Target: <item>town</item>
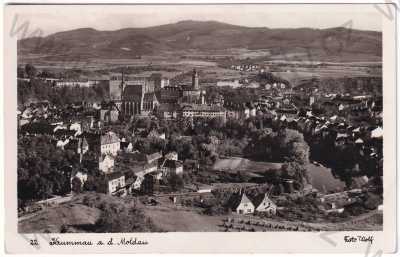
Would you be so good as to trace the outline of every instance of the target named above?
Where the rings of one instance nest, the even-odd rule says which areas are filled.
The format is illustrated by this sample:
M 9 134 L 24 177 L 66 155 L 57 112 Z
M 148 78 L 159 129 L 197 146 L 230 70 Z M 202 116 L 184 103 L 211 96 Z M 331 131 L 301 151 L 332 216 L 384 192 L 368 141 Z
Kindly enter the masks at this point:
M 104 215 L 115 215 L 116 202 L 133 209 L 122 215 L 133 215 L 142 222 L 135 231 L 296 231 L 333 230 L 342 227 L 353 230 L 379 227 L 382 207 L 382 136 L 382 96 L 380 91 L 367 90 L 360 83 L 352 90 L 342 91 L 318 86 L 322 81 L 292 85 L 289 81 L 274 75 L 260 64 L 241 66 L 233 65 L 227 68 L 252 71 L 245 79 L 219 81 L 213 86 L 201 84 L 201 70 L 193 68 L 171 79 L 155 72 L 146 76 L 133 74 L 123 67 L 106 78 L 87 80 L 55 78 L 53 74 L 41 72 L 30 63 L 18 69 L 18 185 L 20 229 L 28 231 L 77 232 L 94 228 L 84 228 L 74 224 L 57 227 L 35 222 L 35 214 L 67 206 L 74 207 L 96 208 L 104 211 L 96 221 L 92 216 L 88 218 L 99 231 L 124 232 L 134 228 L 105 219 Z M 199 224 L 187 225 L 194 219 L 199 220 Z

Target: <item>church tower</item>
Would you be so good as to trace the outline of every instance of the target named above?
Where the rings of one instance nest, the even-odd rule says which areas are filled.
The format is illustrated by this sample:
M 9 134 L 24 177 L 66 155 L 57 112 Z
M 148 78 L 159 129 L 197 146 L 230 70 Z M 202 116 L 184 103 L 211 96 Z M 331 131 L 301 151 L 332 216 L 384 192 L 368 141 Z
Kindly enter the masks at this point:
M 124 82 L 124 72 L 122 69 L 121 76 L 120 93 L 120 99 L 122 102 L 123 98 Z
M 199 81 L 198 74 L 196 70 L 197 69 L 193 69 L 192 78 L 192 89 L 195 90 L 199 90 Z

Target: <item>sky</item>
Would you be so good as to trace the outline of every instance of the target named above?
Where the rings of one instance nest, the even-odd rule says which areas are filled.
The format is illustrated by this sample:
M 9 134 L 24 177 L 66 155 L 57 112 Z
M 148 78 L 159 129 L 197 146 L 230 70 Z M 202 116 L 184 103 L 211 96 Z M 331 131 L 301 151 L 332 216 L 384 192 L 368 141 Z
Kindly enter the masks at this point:
M 80 28 L 93 28 L 99 30 L 114 30 L 132 27 L 146 27 L 178 22 L 184 20 L 194 20 L 201 21 L 212 20 L 250 27 L 289 28 L 309 27 L 314 28 L 326 28 L 344 26 L 356 29 L 381 31 L 382 15 L 372 4 L 323 5 L 285 4 L 269 4 L 261 5 L 237 4 L 234 5 L 127 5 L 96 6 L 82 5 L 53 5 L 7 6 L 11 10 L 10 15 L 18 14 L 16 21 L 16 26 L 28 22 L 31 30 L 40 29 L 44 35 Z

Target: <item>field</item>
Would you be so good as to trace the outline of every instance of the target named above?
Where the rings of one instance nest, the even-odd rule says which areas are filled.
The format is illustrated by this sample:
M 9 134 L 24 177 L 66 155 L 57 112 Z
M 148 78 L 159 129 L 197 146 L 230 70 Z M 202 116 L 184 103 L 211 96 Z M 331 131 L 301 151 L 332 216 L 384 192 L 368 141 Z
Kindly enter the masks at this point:
M 63 225 L 67 225 L 73 228 L 75 232 L 85 232 L 84 228 L 95 224 L 100 215 L 101 211 L 97 208 L 93 208 L 80 204 L 72 203 L 74 204 L 63 204 L 56 207 L 50 207 L 41 211 L 35 215 L 31 215 L 33 217 L 20 220 L 18 224 L 18 231 L 21 233 L 44 233 L 48 232 L 55 233 L 59 233 Z
M 264 162 L 260 162 L 252 161 L 248 159 L 237 157 L 231 157 L 233 158 L 220 159 L 213 165 L 212 169 L 215 170 L 224 171 L 230 173 L 235 173 L 239 171 L 257 173 L 262 173 L 267 171 L 268 170 L 277 170 L 281 168 L 282 164 L 280 163 Z
M 349 230 L 365 230 L 374 231 L 382 229 L 382 212 L 376 210 L 353 217 L 343 222 L 334 223 L 317 220 L 314 222 L 307 222 L 289 221 L 278 217 L 268 218 L 262 218 L 251 215 L 239 215 L 235 213 L 224 215 L 216 215 L 212 216 L 203 214 L 203 209 L 195 207 L 188 207 L 172 203 L 168 197 L 156 197 L 157 205 L 153 206 L 137 202 L 137 208 L 143 211 L 144 215 L 161 231 L 170 232 L 216 232 L 229 231 L 233 232 L 244 231 L 322 231 Z M 76 232 L 81 233 L 93 231 L 93 226 L 100 216 L 102 211 L 95 207 L 89 207 L 81 202 L 81 197 L 78 198 L 69 203 L 47 208 L 35 214 L 20 218 L 18 225 L 18 231 L 21 233 L 58 233 L 64 229 L 63 227 L 68 229 L 64 232 Z M 118 200 L 119 204 L 131 203 L 132 199 Z M 96 198 L 96 194 L 91 194 L 92 199 Z M 112 200 L 114 197 L 107 197 L 107 201 Z

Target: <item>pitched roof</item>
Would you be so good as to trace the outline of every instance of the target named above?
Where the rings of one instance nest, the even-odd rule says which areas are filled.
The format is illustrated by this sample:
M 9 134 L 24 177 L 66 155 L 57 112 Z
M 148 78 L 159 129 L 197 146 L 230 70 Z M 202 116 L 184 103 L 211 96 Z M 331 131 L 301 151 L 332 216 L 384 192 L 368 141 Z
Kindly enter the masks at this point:
M 255 207 L 257 207 L 257 208 L 264 202 L 269 202 L 273 204 L 273 205 L 277 205 L 269 198 L 267 193 L 263 194 L 262 194 L 257 197 L 255 197 L 254 202 Z
M 155 93 L 145 93 L 144 96 L 143 100 L 145 101 L 149 101 L 158 102 L 158 100 Z
M 176 111 L 179 107 L 178 105 L 171 103 L 161 103 L 158 107 L 157 111 L 158 110 L 160 112 L 171 112 Z
M 234 195 L 233 193 L 228 202 L 228 206 L 233 210 L 236 210 L 238 206 L 242 203 L 244 204 L 247 203 L 253 204 L 250 200 L 245 193 L 235 193 Z
M 182 163 L 178 162 L 180 161 L 170 160 L 166 160 L 163 165 L 163 167 L 174 169 L 181 167 L 182 167 Z
M 146 155 L 146 158 L 147 162 L 151 162 L 158 159 L 162 158 L 162 155 L 158 152 L 148 155 Z
M 371 132 L 371 138 L 379 138 L 383 137 L 383 129 L 380 127 L 378 127 L 372 131 Z
M 105 175 L 106 180 L 108 181 L 113 180 L 118 178 L 126 176 L 123 173 L 119 172 L 111 172 L 113 173 L 109 173 Z
M 117 135 L 113 132 L 107 132 L 106 134 L 102 135 L 101 136 L 101 145 L 110 144 L 118 142 L 120 142 L 120 140 Z

